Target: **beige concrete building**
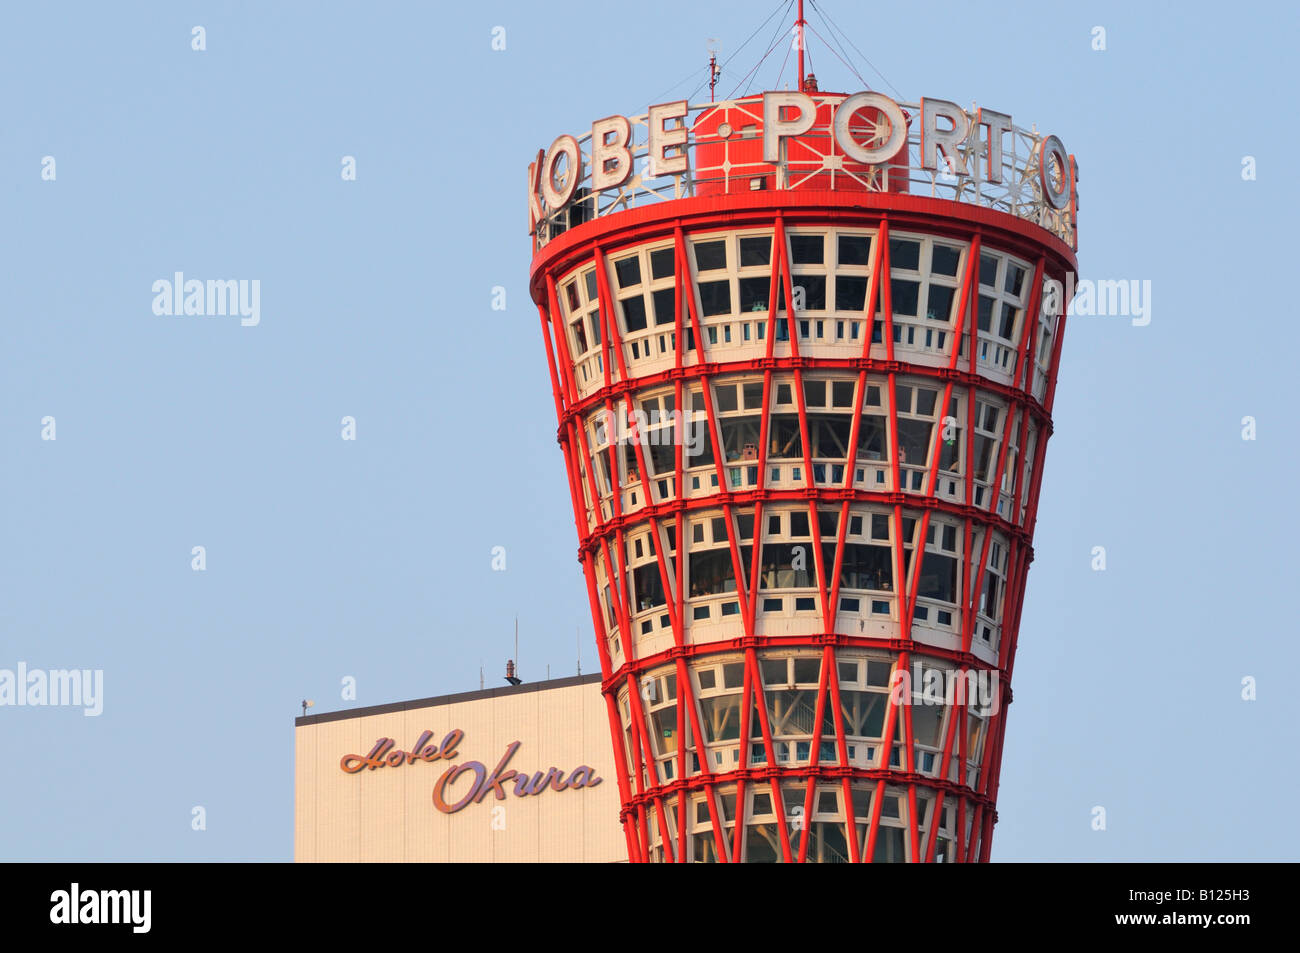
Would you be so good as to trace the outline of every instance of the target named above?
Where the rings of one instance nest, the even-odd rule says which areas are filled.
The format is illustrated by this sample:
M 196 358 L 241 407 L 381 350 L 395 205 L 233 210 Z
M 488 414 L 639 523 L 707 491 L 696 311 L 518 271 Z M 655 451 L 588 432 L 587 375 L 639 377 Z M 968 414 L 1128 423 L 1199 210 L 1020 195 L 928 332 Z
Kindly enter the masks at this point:
M 619 801 L 606 706 L 599 689 L 598 674 L 302 717 L 295 720 L 295 859 L 300 862 L 614 862 L 627 860 L 627 846 L 619 821 Z

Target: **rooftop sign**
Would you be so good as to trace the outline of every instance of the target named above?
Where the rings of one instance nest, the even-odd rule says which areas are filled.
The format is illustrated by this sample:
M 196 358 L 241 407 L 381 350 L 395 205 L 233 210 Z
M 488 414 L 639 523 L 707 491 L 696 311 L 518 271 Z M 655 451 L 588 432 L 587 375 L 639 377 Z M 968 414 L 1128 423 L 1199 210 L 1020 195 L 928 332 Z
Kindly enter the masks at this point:
M 610 116 L 595 121 L 587 135 L 561 135 L 528 166 L 529 226 L 537 248 L 568 228 L 617 211 L 673 199 L 769 189 L 886 192 L 923 195 L 980 205 L 1035 222 L 1076 248 L 1077 165 L 1058 138 L 1013 126 L 1011 115 L 973 106 L 969 111 L 945 99 L 922 99 L 919 104 L 901 104 L 877 91 L 848 94 L 780 91 L 734 100 L 689 106 L 685 100 L 652 106 L 641 117 Z

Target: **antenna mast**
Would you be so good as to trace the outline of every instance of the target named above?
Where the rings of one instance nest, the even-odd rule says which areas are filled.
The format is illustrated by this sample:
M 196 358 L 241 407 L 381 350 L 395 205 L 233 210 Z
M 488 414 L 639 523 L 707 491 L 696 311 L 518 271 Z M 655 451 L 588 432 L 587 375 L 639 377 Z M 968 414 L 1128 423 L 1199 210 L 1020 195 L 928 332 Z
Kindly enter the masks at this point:
M 709 62 L 710 80 L 709 78 L 710 98 L 710 102 L 715 102 L 715 89 L 720 73 L 716 63 L 716 47 L 710 46 L 709 51 L 710 57 Z M 715 40 L 709 39 L 710 44 L 715 43 Z
M 798 48 L 798 90 L 803 91 L 805 77 L 804 49 L 805 43 L 805 33 L 804 0 L 799 0 L 798 9 L 798 18 L 796 22 L 796 37 Z
M 514 658 L 507 660 L 505 679 L 513 686 L 521 684 L 518 667 L 518 618 L 516 615 L 515 624 L 515 647 Z

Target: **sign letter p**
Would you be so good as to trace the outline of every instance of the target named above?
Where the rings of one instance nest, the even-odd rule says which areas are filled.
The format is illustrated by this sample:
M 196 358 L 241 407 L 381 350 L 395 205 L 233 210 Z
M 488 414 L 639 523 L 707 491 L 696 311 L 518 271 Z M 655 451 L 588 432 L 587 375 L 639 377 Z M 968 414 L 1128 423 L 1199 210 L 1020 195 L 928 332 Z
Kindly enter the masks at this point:
M 771 163 L 780 162 L 780 143 L 783 138 L 801 135 L 812 129 L 816 116 L 816 106 L 811 97 L 801 92 L 781 91 L 764 93 L 763 161 Z M 788 109 L 798 110 L 798 117 L 787 119 L 782 115 Z

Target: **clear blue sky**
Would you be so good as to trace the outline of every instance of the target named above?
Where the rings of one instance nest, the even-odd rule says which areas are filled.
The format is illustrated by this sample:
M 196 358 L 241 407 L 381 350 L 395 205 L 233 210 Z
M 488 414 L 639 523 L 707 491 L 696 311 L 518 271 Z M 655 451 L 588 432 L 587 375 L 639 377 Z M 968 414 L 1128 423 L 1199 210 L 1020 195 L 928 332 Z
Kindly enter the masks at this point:
M 478 688 L 480 663 L 498 685 L 519 615 L 525 678 L 597 665 L 535 306 L 528 300 L 525 163 L 557 134 L 692 92 L 714 37 L 725 60 L 777 3 L 671 1 L 655 4 L 410 3 L 5 5 L 0 29 L 0 667 L 103 668 L 106 710 L 0 708 L 0 859 L 291 859 L 293 834 L 292 719 L 305 696 L 321 711 Z M 1295 577 L 1297 428 L 1285 382 L 1296 380 L 1295 229 L 1294 8 L 1259 4 L 859 4 L 824 0 L 832 15 L 903 96 L 973 101 L 1058 134 L 1080 162 L 1082 277 L 1151 280 L 1152 323 L 1081 316 L 1068 325 L 1004 759 L 994 859 L 1297 859 L 1300 837 L 1286 816 L 1298 784 Z M 262 320 L 154 316 L 152 283 L 179 270 L 191 277 L 260 279 Z M 857 91 L 863 84 L 810 36 L 821 88 Z M 759 54 L 753 45 L 728 66 L 718 92 L 727 94 Z M 769 59 L 755 88 L 790 82 Z M 490 571 L 494 545 L 507 547 L 508 571 Z M 1257 157 L 1258 181 L 1241 180 L 1242 156 Z M 1258 701 L 1241 701 L 1242 677 L 1258 679 Z M 207 572 L 189 568 L 194 545 L 207 547 Z M 340 440 L 342 416 L 356 417 L 358 440 Z M 356 156 L 357 181 L 340 179 L 342 156 Z M 1244 415 L 1258 418 L 1258 440 L 1240 439 Z M 507 288 L 507 311 L 489 309 L 494 285 Z M 357 679 L 357 702 L 340 699 L 342 677 Z M 1107 831 L 1090 829 L 1093 806 L 1107 808 Z M 190 830 L 194 805 L 207 809 L 207 831 Z M 57 441 L 40 439 L 42 417 L 56 417 Z M 1096 545 L 1107 547 L 1106 572 L 1089 568 Z M 207 51 L 191 50 L 192 26 L 205 27 Z M 506 27 L 507 50 L 490 49 L 495 25 Z M 1095 25 L 1107 29 L 1105 52 L 1090 48 Z M 45 155 L 56 158 L 56 181 L 40 178 Z

